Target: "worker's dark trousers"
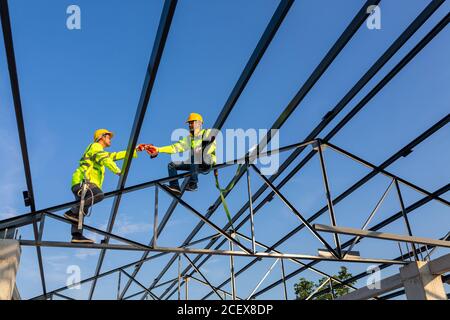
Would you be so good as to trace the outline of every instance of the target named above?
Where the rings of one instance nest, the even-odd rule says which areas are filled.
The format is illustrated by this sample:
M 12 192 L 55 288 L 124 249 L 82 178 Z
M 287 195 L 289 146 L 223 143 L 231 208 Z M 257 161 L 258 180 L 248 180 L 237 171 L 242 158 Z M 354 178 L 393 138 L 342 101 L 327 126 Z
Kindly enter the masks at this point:
M 169 177 L 173 177 L 177 175 L 179 170 L 184 171 L 190 171 L 191 173 L 190 179 L 189 182 L 191 184 L 197 184 L 198 180 L 198 175 L 199 171 L 207 171 L 210 167 L 206 164 L 196 164 L 193 161 L 189 162 L 170 162 L 168 166 L 168 171 Z M 171 187 L 175 187 L 180 188 L 178 180 L 174 180 L 176 181 L 170 181 L 170 183 Z
M 104 199 L 104 195 L 101 189 L 94 184 L 90 183 L 89 186 L 90 191 L 88 190 L 85 197 L 84 213 L 87 214 L 89 209 L 91 205 L 99 202 Z M 82 185 L 75 185 L 71 188 L 77 202 L 81 200 L 81 193 Z M 71 231 L 72 235 L 83 234 L 78 229 L 77 224 L 72 224 Z M 71 208 L 71 212 L 78 214 L 80 208 L 80 204 L 79 204 Z

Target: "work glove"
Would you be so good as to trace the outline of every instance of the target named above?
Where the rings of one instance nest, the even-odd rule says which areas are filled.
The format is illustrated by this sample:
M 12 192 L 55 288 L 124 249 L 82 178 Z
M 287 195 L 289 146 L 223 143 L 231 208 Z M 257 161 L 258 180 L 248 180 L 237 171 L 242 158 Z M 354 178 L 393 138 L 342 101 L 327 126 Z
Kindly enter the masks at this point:
M 147 145 L 145 144 L 140 144 L 136 147 L 136 151 L 141 152 L 145 150 Z
M 159 152 L 158 148 L 155 146 L 151 145 L 150 144 L 146 150 L 148 154 L 149 154 L 152 159 L 156 158 L 158 156 Z
M 157 157 L 159 153 L 158 148 L 151 144 L 139 144 L 136 148 L 136 150 L 140 152 L 145 150 L 149 155 L 152 159 Z

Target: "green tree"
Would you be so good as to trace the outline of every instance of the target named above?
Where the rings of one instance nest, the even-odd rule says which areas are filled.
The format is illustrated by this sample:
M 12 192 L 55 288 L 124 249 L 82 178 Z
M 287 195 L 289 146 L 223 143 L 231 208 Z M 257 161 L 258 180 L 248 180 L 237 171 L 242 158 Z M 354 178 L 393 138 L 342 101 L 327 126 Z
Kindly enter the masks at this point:
M 304 300 L 305 299 L 315 290 L 315 286 L 314 282 L 306 280 L 305 278 L 300 278 L 299 283 L 295 284 L 294 283 L 294 288 L 296 296 L 296 299 L 300 300 Z
M 301 300 L 305 299 L 311 295 L 311 294 L 320 287 L 322 288 L 318 292 L 323 290 L 330 289 L 327 293 L 324 293 L 313 298 L 319 300 L 332 300 L 334 295 L 334 298 L 342 296 L 350 292 L 350 288 L 347 286 L 340 286 L 336 280 L 331 279 L 327 277 L 324 277 L 319 280 L 317 284 L 311 281 L 306 280 L 305 278 L 301 278 L 298 283 L 294 285 L 295 294 L 297 299 Z M 345 266 L 341 266 L 340 270 L 337 275 L 334 275 L 333 277 L 342 281 L 349 280 L 353 275 L 347 271 L 349 270 Z M 352 281 L 347 285 L 353 285 L 357 281 Z M 331 288 L 333 289 L 331 293 Z

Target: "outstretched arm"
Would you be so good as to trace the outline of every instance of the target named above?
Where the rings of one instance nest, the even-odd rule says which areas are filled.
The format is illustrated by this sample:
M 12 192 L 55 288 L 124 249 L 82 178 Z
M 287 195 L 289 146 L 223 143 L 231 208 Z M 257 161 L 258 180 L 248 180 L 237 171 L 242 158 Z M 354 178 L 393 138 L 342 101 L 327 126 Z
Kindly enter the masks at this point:
M 113 161 L 116 161 L 125 159 L 127 154 L 127 151 L 125 150 L 126 151 L 114 152 L 109 153 Z M 136 149 L 133 154 L 133 158 L 137 158 L 137 154 Z
M 161 147 L 157 147 L 157 151 L 160 153 L 161 153 L 173 154 L 183 152 L 189 149 L 188 137 L 186 137 L 171 145 Z
M 120 175 L 121 169 L 116 165 L 115 161 L 121 160 L 125 158 L 127 153 L 126 151 L 116 152 L 111 153 L 103 150 L 101 146 L 94 144 L 92 147 L 93 157 L 95 161 L 101 165 L 103 165 L 115 174 Z M 133 157 L 137 157 L 137 154 L 135 150 Z

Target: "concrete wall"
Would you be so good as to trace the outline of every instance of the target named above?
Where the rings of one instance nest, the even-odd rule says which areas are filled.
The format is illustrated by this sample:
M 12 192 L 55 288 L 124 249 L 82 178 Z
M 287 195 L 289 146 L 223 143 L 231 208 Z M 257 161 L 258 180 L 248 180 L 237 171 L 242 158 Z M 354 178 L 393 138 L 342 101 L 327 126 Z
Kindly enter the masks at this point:
M 0 300 L 11 300 L 15 291 L 16 276 L 19 266 L 21 250 L 18 240 L 12 240 L 7 239 L 3 240 L 0 240 Z

